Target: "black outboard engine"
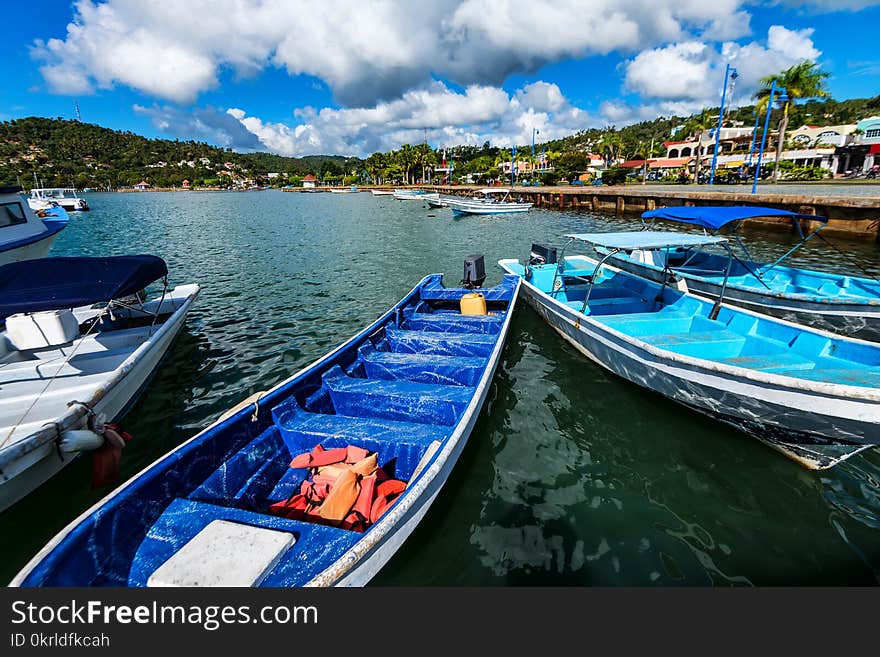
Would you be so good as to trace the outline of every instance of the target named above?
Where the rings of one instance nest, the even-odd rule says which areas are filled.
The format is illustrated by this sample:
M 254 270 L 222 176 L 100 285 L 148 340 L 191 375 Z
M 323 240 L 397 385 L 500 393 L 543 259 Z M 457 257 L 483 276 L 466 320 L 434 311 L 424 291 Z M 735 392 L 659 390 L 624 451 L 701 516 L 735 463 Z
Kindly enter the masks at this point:
M 528 264 L 530 265 L 557 264 L 557 250 L 555 246 L 547 243 L 532 243 Z
M 484 255 L 473 255 L 465 258 L 464 263 L 464 277 L 461 282 L 462 286 L 471 289 L 481 287 L 486 278 L 484 259 Z

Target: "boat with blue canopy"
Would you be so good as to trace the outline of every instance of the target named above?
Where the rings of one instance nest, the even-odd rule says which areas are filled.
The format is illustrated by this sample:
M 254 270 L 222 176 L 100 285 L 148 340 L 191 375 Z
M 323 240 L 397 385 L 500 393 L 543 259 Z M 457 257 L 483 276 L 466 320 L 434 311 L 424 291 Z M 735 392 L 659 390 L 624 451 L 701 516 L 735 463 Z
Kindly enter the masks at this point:
M 867 276 L 831 273 L 784 266 L 783 262 L 815 237 L 824 238 L 819 232 L 828 222 L 825 217 L 772 208 L 744 206 L 680 206 L 647 211 L 641 214 L 647 230 L 655 220 L 666 220 L 700 227 L 714 234 L 732 224 L 732 239 L 737 247 L 732 265 L 728 273 L 726 254 L 703 248 L 679 247 L 653 251 L 634 249 L 622 250 L 613 258 L 617 267 L 662 283 L 667 268 L 694 293 L 717 298 L 727 272 L 725 298 L 730 303 L 792 321 L 863 339 L 880 340 L 880 280 Z M 740 229 L 745 221 L 757 218 L 772 218 L 792 225 L 800 240 L 772 263 L 755 262 L 741 236 Z M 813 228 L 805 232 L 804 224 Z
M 14 578 L 13 586 L 354 586 L 366 584 L 392 556 L 422 519 L 450 474 L 474 426 L 500 359 L 520 285 L 519 276 L 505 276 L 499 285 L 484 289 L 444 287 L 441 274 L 425 276 L 403 299 L 351 339 L 270 390 L 247 399 L 209 427 L 155 462 L 67 526 Z
M 727 239 L 722 236 L 645 231 L 637 232 L 570 234 L 562 249 L 549 244 L 534 244 L 527 262 L 507 258 L 498 262 L 505 271 L 522 277 L 524 298 L 554 330 L 583 354 L 611 372 L 688 407 L 740 429 L 810 469 L 825 469 L 880 442 L 880 345 L 803 326 L 725 303 L 725 276 L 720 283 L 719 297 L 713 300 L 693 294 L 669 275 L 657 282 L 610 265 L 619 253 L 715 247 L 726 251 L 728 264 L 735 261 Z M 566 255 L 565 251 L 580 244 L 605 251 L 600 261 L 586 255 Z
M 32 210 L 20 195 L 21 187 L 0 187 L 0 265 L 46 256 L 58 234 L 69 225 L 69 217 L 64 209 L 56 205 L 37 211 Z
M 34 490 L 82 454 L 90 452 L 115 459 L 119 454 L 105 454 L 108 435 L 105 426 L 124 415 L 166 355 L 200 289 L 197 284 L 179 285 L 169 290 L 167 265 L 160 257 L 145 255 L 109 257 L 60 257 L 33 259 L 0 266 L 0 512 Z M 163 286 L 153 299 L 147 300 L 147 287 L 160 280 Z

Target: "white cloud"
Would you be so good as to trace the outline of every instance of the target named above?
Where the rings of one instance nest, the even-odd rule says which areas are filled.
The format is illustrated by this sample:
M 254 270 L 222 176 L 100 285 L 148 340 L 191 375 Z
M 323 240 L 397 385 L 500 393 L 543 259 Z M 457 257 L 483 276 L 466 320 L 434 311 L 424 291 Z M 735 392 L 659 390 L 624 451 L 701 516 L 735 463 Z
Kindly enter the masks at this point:
M 673 101 L 680 103 L 679 109 L 693 111 L 705 106 L 718 106 L 725 65 L 728 61 L 737 69 L 734 102 L 742 104 L 748 100 L 757 88 L 761 78 L 789 67 L 806 59 L 816 59 L 822 55 L 812 42 L 813 29 L 790 30 L 779 24 L 769 27 L 766 46 L 754 41 L 743 45 L 732 42 L 723 43 L 719 51 L 705 42 L 689 41 L 644 51 L 626 63 L 624 85 L 626 90 L 640 94 L 643 98 L 660 100 L 666 103 Z
M 331 3 L 316 3 L 305 0 L 189 0 L 185 7 L 162 0 L 77 0 L 74 20 L 67 28 L 66 38 L 35 43 L 34 54 L 43 61 L 42 72 L 50 88 L 57 93 L 76 93 L 123 84 L 158 98 L 191 103 L 201 92 L 215 87 L 224 67 L 241 76 L 254 75 L 269 65 L 285 68 L 291 75 L 308 74 L 324 81 L 343 105 L 366 107 L 427 84 L 436 75 L 461 85 L 499 86 L 511 72 L 531 73 L 546 64 L 568 58 L 613 52 L 630 53 L 665 42 L 701 38 L 737 38 L 748 33 L 748 14 L 740 9 L 743 0 L 439 0 L 421 4 L 406 0 L 341 0 Z
M 206 107 L 191 113 L 172 106 L 135 107 L 136 112 L 150 117 L 156 127 L 171 134 L 205 139 L 241 150 L 268 150 L 279 154 L 295 156 L 336 153 L 362 156 L 378 150 L 386 151 L 397 148 L 403 143 L 420 143 L 426 136 L 431 144 L 480 144 L 487 140 L 498 146 L 522 145 L 531 143 L 533 129 L 540 131 L 538 141 L 558 138 L 596 124 L 596 120 L 582 109 L 572 106 L 555 84 L 538 81 L 509 94 L 500 88 L 472 84 L 459 94 L 438 81 L 428 88 L 407 92 L 397 100 L 379 103 L 369 108 L 296 108 L 291 124 L 265 121 L 241 108 L 230 108 L 223 112 Z

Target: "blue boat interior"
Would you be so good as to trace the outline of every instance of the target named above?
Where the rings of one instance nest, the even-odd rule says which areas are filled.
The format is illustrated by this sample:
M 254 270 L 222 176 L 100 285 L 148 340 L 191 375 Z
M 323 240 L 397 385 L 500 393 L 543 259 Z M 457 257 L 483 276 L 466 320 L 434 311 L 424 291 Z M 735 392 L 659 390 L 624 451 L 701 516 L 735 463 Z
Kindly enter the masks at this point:
M 872 388 L 880 387 L 880 344 L 856 342 L 815 333 L 765 317 L 722 306 L 715 320 L 709 318 L 714 304 L 674 288 L 604 266 L 595 277 L 585 313 L 603 325 L 654 347 L 679 354 L 752 370 L 816 381 Z M 557 264 L 530 265 L 528 275 L 521 263 L 508 263 L 511 269 L 543 292 L 576 311 L 580 311 L 595 269 L 594 261 L 582 256 L 567 256 L 564 261 L 561 276 L 557 278 Z M 552 291 L 557 279 L 557 291 Z
M 76 526 L 27 576 L 24 586 L 145 586 L 152 573 L 215 519 L 292 533 L 295 541 L 260 582 L 262 586 L 300 586 L 313 579 L 373 529 L 361 532 L 268 514 L 267 507 L 296 493 L 309 470 L 288 467 L 292 458 L 321 444 L 325 449 L 355 445 L 377 452 L 379 465 L 392 477 L 410 483 L 417 466 L 434 441 L 447 442 L 464 416 L 489 368 L 519 278 L 507 275 L 499 286 L 483 289 L 489 315 L 461 315 L 459 297 L 472 290 L 443 287 L 441 275 L 431 275 L 385 315 L 345 345 L 260 400 L 257 421 L 251 405 L 172 452 Z
M 732 262 L 728 286 L 734 288 L 743 288 L 756 292 L 810 300 L 830 297 L 844 302 L 880 304 L 880 282 L 867 278 L 794 268 L 777 265 L 769 269 L 762 263 L 736 259 Z M 614 258 L 625 258 L 660 272 L 666 266 L 687 278 L 701 279 L 720 285 L 729 262 L 727 254 L 719 254 L 704 250 L 676 248 L 665 250 L 657 250 L 636 255 L 622 252 Z

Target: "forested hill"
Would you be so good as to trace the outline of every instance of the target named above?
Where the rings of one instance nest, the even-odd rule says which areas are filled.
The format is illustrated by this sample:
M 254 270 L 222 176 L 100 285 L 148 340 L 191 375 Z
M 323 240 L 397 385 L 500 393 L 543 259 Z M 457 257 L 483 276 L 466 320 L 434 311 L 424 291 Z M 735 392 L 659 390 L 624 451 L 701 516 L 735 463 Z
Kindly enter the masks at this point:
M 215 184 L 223 177 L 263 180 L 270 173 L 286 173 L 290 176 L 302 176 L 309 173 L 336 175 L 346 174 L 360 166 L 360 159 L 331 155 L 323 155 L 294 158 L 265 153 L 239 153 L 200 142 L 148 138 L 128 132 L 116 131 L 96 125 L 70 120 L 30 117 L 0 123 L 0 185 L 20 184 L 27 188 L 34 186 L 34 172 L 43 186 L 68 186 L 101 188 L 127 186 L 146 179 L 152 186 L 180 186 L 185 179 L 195 184 Z M 227 176 L 220 171 L 228 171 L 233 175 Z

